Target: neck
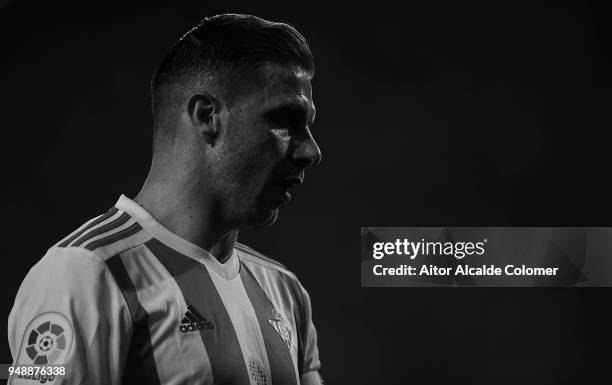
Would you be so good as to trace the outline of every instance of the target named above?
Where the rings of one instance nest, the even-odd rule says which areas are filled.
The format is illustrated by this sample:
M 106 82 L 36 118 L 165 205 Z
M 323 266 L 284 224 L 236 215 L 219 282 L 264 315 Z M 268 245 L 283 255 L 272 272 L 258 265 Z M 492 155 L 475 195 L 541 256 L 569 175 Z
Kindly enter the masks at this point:
M 180 181 L 170 181 L 166 178 L 157 183 L 154 178 L 148 178 L 143 187 L 134 200 L 148 212 L 164 227 L 178 236 L 208 251 L 218 260 L 223 263 L 231 256 L 238 234 L 239 230 L 222 221 L 217 204 L 206 197 L 205 189 L 197 188 L 202 184 L 197 182 L 190 184 L 180 183 Z

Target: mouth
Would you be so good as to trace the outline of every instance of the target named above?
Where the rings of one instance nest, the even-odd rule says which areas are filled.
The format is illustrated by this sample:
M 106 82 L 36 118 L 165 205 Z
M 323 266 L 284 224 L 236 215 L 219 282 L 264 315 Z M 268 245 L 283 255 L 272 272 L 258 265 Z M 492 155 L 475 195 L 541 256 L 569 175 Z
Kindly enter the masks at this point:
M 289 189 L 299 185 L 303 184 L 303 175 L 298 175 L 300 176 L 293 176 L 287 177 L 283 179 L 279 182 L 280 186 L 285 189 Z
M 292 195 L 288 190 L 300 185 L 303 183 L 304 176 L 305 175 L 301 174 L 297 176 L 290 176 L 283 179 L 278 184 L 282 191 L 282 195 L 281 199 L 283 203 L 291 201 Z

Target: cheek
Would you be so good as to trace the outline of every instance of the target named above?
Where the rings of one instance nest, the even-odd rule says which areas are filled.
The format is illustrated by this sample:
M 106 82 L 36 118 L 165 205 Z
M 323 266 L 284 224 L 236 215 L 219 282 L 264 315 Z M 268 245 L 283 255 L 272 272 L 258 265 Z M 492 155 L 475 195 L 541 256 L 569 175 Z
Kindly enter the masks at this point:
M 283 158 L 289 149 L 291 141 L 291 137 L 285 133 L 279 131 L 283 130 L 270 130 L 266 136 L 262 138 L 258 138 L 248 150 L 249 154 L 248 156 L 253 162 L 263 167 L 272 167 Z
M 229 172 L 237 174 L 238 182 L 244 185 L 251 185 L 260 184 L 261 180 L 266 178 L 272 168 L 276 165 L 278 157 L 278 150 L 273 146 L 268 145 L 264 147 L 253 147 L 245 149 L 236 153 L 230 166 Z
M 228 143 L 228 152 L 232 150 L 231 159 L 226 165 L 227 172 L 234 175 L 238 180 L 235 182 L 245 185 L 250 185 L 261 184 L 278 165 L 286 155 L 291 143 L 291 137 L 281 130 L 267 130 L 264 135 L 253 135 L 242 137 L 236 137 L 234 143 Z

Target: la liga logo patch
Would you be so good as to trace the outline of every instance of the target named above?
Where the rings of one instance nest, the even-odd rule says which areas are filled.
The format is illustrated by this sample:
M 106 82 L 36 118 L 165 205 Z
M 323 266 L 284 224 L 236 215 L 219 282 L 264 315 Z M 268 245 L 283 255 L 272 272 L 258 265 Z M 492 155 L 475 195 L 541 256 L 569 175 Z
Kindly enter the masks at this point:
M 59 363 L 63 363 L 66 356 L 72 346 L 74 334 L 72 327 L 68 319 L 60 313 L 54 312 L 48 312 L 35 317 L 28 326 L 25 332 L 19 359 L 18 363 L 27 363 L 41 365 Z

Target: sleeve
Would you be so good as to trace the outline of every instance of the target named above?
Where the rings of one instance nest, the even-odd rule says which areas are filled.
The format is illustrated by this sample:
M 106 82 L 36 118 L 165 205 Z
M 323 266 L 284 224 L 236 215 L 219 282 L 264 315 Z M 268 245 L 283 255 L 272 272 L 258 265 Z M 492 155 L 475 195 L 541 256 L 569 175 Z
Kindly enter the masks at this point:
M 51 249 L 27 274 L 18 291 L 8 322 L 8 338 L 14 365 L 63 365 L 66 370 L 66 375 L 29 376 L 13 375 L 8 384 L 32 383 L 32 379 L 54 384 L 119 384 L 132 332 L 132 325 L 130 315 L 121 292 L 102 259 L 85 249 L 56 247 Z
M 322 384 L 322 380 L 319 374 L 319 371 L 321 366 L 317 344 L 317 333 L 312 318 L 312 309 L 310 297 L 308 293 L 298 282 L 301 294 L 301 322 L 299 334 L 300 342 L 301 378 L 301 384 L 306 385 L 315 385 Z

